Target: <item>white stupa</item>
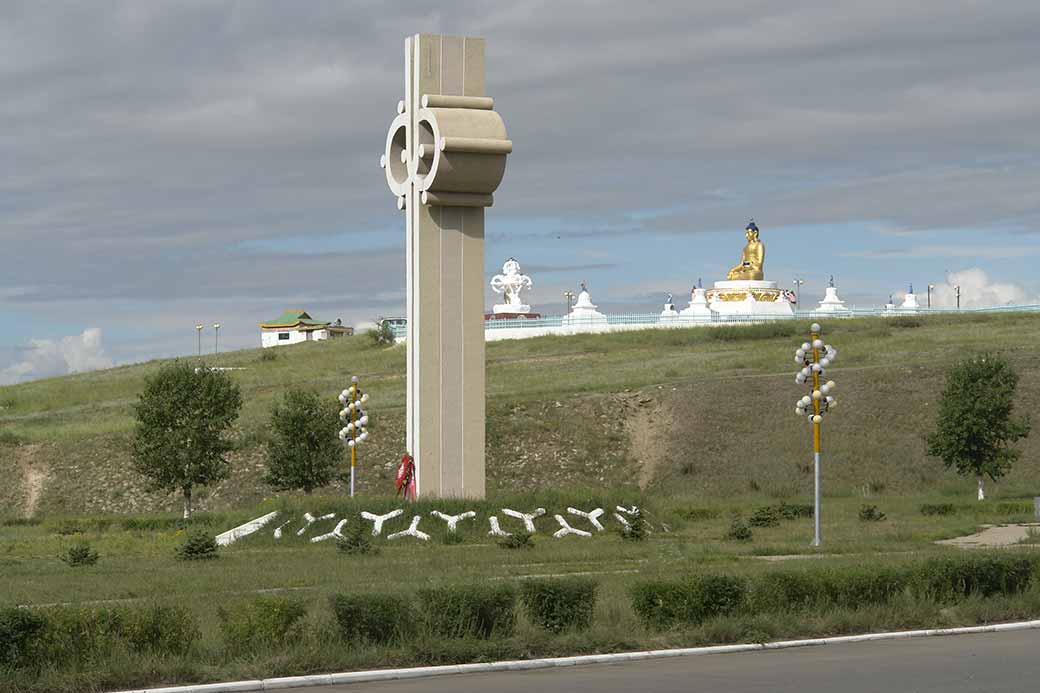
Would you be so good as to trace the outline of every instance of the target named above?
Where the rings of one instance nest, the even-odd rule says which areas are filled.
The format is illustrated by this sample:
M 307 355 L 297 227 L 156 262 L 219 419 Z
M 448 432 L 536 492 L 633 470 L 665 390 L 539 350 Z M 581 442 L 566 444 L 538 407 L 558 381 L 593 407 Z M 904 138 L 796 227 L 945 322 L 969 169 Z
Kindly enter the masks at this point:
M 825 296 L 819 303 L 817 312 L 834 314 L 850 312 L 838 296 L 833 277 L 833 275 L 825 292 Z
M 917 297 L 914 293 L 912 284 L 911 284 L 902 304 L 900 305 L 899 310 L 902 311 L 916 312 L 920 307 Z
M 694 318 L 700 320 L 710 320 L 712 317 L 712 312 L 708 305 L 705 289 L 699 286 L 693 289 L 689 306 L 681 311 L 680 316 L 684 318 Z
M 593 328 L 607 325 L 607 317 L 596 310 L 597 306 L 593 304 L 585 282 L 581 282 L 581 289 L 576 302 L 569 314 L 563 317 L 562 321 L 563 327 L 570 327 Z
M 663 319 L 670 319 L 678 317 L 679 315 L 678 311 L 677 311 L 673 302 L 673 295 L 669 293 L 663 309 L 659 316 Z

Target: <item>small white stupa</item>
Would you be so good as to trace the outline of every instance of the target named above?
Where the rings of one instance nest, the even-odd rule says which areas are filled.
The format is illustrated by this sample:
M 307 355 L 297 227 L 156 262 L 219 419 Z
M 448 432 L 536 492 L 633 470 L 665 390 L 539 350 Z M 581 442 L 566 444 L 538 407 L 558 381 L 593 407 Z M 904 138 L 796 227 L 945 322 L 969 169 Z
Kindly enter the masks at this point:
M 569 314 L 563 317 L 562 321 L 563 327 L 598 327 L 607 325 L 607 317 L 596 310 L 597 306 L 592 303 L 586 282 L 582 281 L 581 289 L 576 302 Z
M 816 312 L 833 314 L 840 313 L 847 313 L 849 310 L 838 296 L 834 281 L 834 278 L 832 274 L 824 297 L 820 302 Z
M 673 295 L 668 292 L 666 301 L 660 316 L 663 319 L 669 319 L 678 317 L 679 315 L 678 311 L 677 311 L 673 302 Z
M 912 284 L 910 284 L 908 292 L 905 296 L 903 303 L 900 305 L 899 310 L 902 311 L 916 312 L 920 307 L 917 297 L 914 293 Z
M 698 286 L 693 289 L 691 293 L 691 299 L 688 307 L 681 311 L 680 315 L 685 318 L 693 318 L 701 320 L 710 320 L 712 316 L 712 312 L 708 305 L 706 291 L 702 286 L 700 280 L 698 280 Z

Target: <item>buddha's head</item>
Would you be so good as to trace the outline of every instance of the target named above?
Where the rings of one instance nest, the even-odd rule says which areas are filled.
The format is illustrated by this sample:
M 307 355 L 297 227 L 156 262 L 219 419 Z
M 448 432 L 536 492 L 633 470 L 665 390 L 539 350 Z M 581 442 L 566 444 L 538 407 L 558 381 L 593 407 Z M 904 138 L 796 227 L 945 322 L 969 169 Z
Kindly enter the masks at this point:
M 758 240 L 759 234 L 759 230 L 757 226 L 753 220 L 750 220 L 746 228 L 746 237 L 749 242 L 753 242 Z

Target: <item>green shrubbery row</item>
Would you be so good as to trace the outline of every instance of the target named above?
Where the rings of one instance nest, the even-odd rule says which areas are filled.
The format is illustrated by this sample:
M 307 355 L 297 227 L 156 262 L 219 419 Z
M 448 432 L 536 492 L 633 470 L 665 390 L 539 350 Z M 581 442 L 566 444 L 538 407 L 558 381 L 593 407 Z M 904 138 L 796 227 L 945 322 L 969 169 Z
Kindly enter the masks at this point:
M 657 580 L 638 583 L 631 590 L 633 609 L 647 628 L 662 629 L 678 625 L 696 625 L 712 617 L 743 613 L 798 611 L 830 607 L 852 608 L 886 604 L 897 595 L 904 594 L 946 603 L 974 594 L 986 597 L 1019 593 L 1029 587 L 1040 566 L 1040 557 L 1009 554 L 978 554 L 937 558 L 914 565 L 828 568 L 775 571 L 749 577 L 726 575 L 696 575 L 674 580 Z

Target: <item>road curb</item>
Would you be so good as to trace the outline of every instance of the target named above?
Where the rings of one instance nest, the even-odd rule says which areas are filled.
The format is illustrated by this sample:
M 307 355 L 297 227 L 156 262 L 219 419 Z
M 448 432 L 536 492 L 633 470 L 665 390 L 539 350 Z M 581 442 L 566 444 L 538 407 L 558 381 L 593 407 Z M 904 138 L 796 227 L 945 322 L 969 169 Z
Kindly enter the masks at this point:
M 666 658 L 774 650 L 875 641 L 1040 629 L 1040 620 L 969 627 L 890 632 L 798 640 L 619 653 L 453 665 L 363 671 L 181 686 L 125 690 L 117 693 L 233 693 L 374 682 L 474 673 L 544 669 L 595 664 L 606 664 Z

